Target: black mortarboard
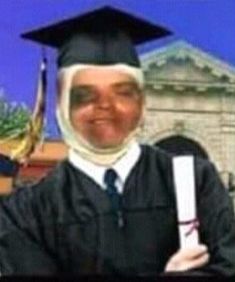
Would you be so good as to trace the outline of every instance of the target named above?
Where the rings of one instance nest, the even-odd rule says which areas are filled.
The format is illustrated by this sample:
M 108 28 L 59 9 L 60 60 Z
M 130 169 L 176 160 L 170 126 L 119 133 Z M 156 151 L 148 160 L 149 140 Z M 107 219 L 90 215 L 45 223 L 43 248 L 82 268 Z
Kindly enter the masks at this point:
M 86 64 L 92 64 L 105 65 L 110 64 L 123 63 L 134 66 L 139 66 L 139 60 L 135 49 L 133 45 L 143 43 L 147 41 L 155 39 L 171 34 L 171 32 L 164 28 L 139 18 L 127 13 L 107 6 L 91 11 L 71 19 L 65 20 L 55 24 L 25 33 L 21 37 L 28 39 L 57 48 L 59 52 L 58 57 L 58 66 L 61 67 L 69 66 L 77 63 Z

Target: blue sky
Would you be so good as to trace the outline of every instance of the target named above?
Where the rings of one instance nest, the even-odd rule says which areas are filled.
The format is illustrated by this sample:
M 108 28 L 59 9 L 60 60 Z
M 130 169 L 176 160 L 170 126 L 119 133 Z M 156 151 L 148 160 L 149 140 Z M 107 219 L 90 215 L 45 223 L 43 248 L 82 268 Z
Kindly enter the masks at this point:
M 173 31 L 174 35 L 164 40 L 157 41 L 141 46 L 138 50 L 142 52 L 167 44 L 178 39 L 182 39 L 187 41 L 195 46 L 232 65 L 235 66 L 235 0 L 111 0 L 107 1 L 95 0 L 0 0 L 0 88 L 3 88 L 9 101 L 24 102 L 32 109 L 35 97 L 38 68 L 40 59 L 40 48 L 37 44 L 26 41 L 20 38 L 20 34 L 24 32 L 52 22 L 74 16 L 84 10 L 94 8 L 103 4 L 113 5 L 137 14 L 154 22 L 167 27 Z M 49 133 L 53 136 L 57 136 L 56 130 L 53 107 L 55 99 L 55 52 L 49 48 L 47 51 L 49 59 L 49 75 L 50 83 L 48 99 L 47 121 Z

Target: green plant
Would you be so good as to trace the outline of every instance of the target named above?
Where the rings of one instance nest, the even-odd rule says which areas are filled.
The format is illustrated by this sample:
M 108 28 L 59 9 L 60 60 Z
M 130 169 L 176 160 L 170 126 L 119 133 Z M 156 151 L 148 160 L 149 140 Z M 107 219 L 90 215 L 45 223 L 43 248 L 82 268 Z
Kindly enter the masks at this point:
M 30 118 L 30 110 L 23 104 L 17 104 L 13 102 L 13 103 L 8 102 L 3 94 L 1 92 L 0 97 L 0 138 L 7 138 L 12 136 L 16 136 L 22 132 L 24 131 L 26 125 Z

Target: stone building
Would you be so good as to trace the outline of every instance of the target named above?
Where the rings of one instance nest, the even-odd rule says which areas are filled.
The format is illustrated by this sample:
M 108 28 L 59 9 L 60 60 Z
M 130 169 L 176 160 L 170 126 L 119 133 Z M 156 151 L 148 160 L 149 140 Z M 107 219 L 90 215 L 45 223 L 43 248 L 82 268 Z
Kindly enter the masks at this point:
M 165 47 L 152 51 L 141 56 L 142 65 L 146 76 L 146 87 L 145 91 L 147 108 L 146 117 L 140 139 L 145 142 L 158 145 L 175 153 L 193 153 L 209 159 L 215 163 L 227 187 L 234 185 L 233 178 L 235 175 L 235 69 L 227 64 L 183 41 L 178 41 Z

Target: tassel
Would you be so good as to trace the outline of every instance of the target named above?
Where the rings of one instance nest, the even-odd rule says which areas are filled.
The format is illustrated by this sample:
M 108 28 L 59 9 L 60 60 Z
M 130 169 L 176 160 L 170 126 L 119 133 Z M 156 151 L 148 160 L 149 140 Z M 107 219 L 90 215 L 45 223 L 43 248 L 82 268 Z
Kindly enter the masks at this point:
M 26 127 L 26 129 L 23 135 L 20 139 L 19 145 L 11 151 L 11 159 L 16 160 L 22 163 L 26 163 L 33 152 L 34 152 L 37 145 L 41 143 L 43 131 L 44 123 L 44 118 L 46 101 L 47 75 L 47 61 L 44 55 L 40 67 L 40 76 L 39 74 L 37 93 L 35 106 L 30 120 Z

